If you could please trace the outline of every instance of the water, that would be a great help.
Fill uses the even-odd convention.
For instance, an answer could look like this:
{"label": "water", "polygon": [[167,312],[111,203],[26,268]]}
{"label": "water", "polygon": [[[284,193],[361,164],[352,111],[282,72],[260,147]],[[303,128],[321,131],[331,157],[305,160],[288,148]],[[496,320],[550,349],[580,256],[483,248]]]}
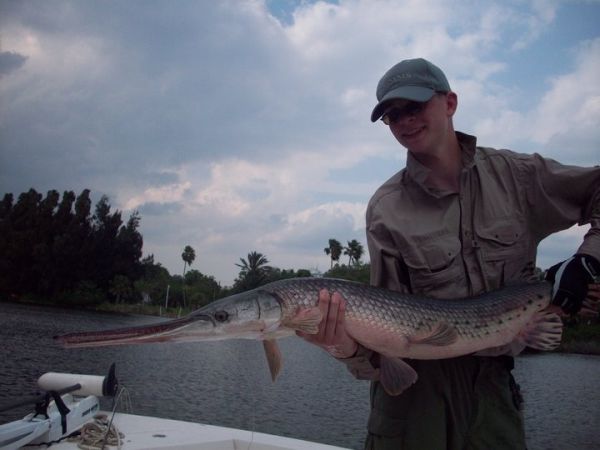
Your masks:
{"label": "water", "polygon": [[[362,448],[368,412],[368,382],[355,380],[344,367],[318,349],[297,338],[280,340],[285,365],[276,384],[272,383],[260,343],[253,341],[230,341],[182,344],[154,344],[84,349],[61,349],[53,343],[52,336],[69,332],[145,324],[159,320],[149,317],[94,313],[83,311],[0,303],[0,355],[3,363],[0,372],[0,404],[37,391],[35,382],[42,373],[50,371],[105,375],[111,363],[116,361],[118,379],[130,392],[133,413],[234,427],[300,438],[358,449]],[[600,356],[544,354],[517,358],[515,373],[525,395],[528,444],[530,450],[576,449],[581,450],[600,448],[597,430],[600,423],[600,388],[598,382]],[[23,417],[30,411],[26,406],[10,412],[0,413],[0,423]],[[108,408],[111,403],[104,401],[103,407]]]}

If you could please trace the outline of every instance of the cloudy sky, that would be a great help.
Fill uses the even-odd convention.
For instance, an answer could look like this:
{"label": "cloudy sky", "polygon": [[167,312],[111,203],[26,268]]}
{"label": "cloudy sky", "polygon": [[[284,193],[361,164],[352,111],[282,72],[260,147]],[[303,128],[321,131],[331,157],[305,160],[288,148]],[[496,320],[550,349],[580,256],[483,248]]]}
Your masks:
{"label": "cloudy sky", "polygon": [[[0,192],[22,193],[32,187],[41,192],[92,189],[94,202],[104,193],[127,217],[134,209],[141,212],[145,251],[174,273],[182,272],[182,247],[190,244],[197,252],[193,267],[229,286],[237,275],[237,260],[254,249],[265,254],[275,267],[328,270],[329,262],[323,251],[329,238],[364,241],[364,212],[371,193],[405,163],[405,153],[383,124],[369,121],[379,77],[401,59],[422,56],[442,67],[459,99],[455,128],[476,135],[481,145],[541,153],[568,164],[595,165],[600,159],[600,3],[596,1],[514,1],[382,0],[298,1],[294,0],[168,1],[0,1]],[[574,253],[585,229],[574,228],[542,242],[538,265],[545,267]]]}

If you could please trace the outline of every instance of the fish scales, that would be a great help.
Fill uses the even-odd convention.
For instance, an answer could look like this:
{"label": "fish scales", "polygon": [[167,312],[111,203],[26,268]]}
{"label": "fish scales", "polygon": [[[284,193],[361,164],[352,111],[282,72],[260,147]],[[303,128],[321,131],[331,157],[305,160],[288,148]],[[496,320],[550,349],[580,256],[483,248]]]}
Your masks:
{"label": "fish scales", "polygon": [[[358,283],[327,278],[313,279],[299,278],[275,282],[259,288],[279,296],[285,304],[283,316],[292,316],[299,307],[309,308],[315,305],[316,299],[315,293],[322,289],[326,289],[331,292],[338,292],[345,298],[347,327],[350,334],[357,329],[395,333],[406,336],[413,336],[431,332],[437,324],[444,323],[452,327],[456,332],[458,339],[456,344],[458,353],[467,347],[474,352],[487,347],[494,347],[506,344],[507,336],[514,337],[534,313],[543,309],[549,305],[551,286],[545,281],[518,284],[470,298],[446,300],[397,292],[373,287]],[[437,358],[441,356],[439,351],[434,351],[429,354],[411,353],[400,355],[420,358]],[[449,348],[441,350],[450,355]],[[361,335],[366,333],[356,332]]]}

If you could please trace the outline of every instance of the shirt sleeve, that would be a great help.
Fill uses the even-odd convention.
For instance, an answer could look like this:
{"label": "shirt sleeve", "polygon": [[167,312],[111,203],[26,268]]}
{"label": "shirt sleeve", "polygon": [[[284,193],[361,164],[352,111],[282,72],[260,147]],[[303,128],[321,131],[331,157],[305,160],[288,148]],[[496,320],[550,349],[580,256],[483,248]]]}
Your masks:
{"label": "shirt sleeve", "polygon": [[523,184],[527,186],[526,197],[534,229],[538,242],[550,234],[566,229],[575,224],[583,225],[590,224],[590,228],[578,250],[579,253],[589,254],[600,260],[600,167],[580,167],[561,164],[554,160],[542,157],[537,154],[528,157],[518,158],[517,162],[521,175],[525,179]]}

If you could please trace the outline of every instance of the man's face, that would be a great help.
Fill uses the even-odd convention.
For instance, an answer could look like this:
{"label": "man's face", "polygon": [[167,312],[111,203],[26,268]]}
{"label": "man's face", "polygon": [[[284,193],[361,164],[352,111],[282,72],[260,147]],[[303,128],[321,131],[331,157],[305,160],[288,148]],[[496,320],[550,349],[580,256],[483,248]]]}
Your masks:
{"label": "man's face", "polygon": [[400,144],[416,155],[434,155],[436,151],[442,148],[451,123],[451,118],[457,106],[456,95],[451,93],[436,93],[429,101],[421,103],[404,100],[396,100],[390,103],[383,116],[382,120],[388,124],[393,134]]}

